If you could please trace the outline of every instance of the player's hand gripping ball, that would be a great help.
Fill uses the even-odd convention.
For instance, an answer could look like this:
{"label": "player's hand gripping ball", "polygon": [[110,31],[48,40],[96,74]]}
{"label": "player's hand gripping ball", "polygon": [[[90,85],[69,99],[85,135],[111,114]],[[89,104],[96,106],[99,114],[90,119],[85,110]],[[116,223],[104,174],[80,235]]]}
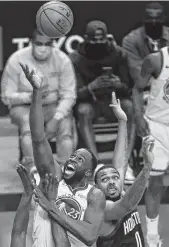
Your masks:
{"label": "player's hand gripping ball", "polygon": [[37,13],[36,18],[36,24],[38,29],[42,34],[47,36],[51,38],[59,38],[69,33],[73,25],[74,18],[73,15],[72,11],[65,3],[58,1],[51,1],[41,6]]}

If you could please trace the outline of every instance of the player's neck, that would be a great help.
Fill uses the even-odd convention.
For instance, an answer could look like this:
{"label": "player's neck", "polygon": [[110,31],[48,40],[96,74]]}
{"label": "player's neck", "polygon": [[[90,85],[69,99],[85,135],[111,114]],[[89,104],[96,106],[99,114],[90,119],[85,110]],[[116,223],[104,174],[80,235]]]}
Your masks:
{"label": "player's neck", "polygon": [[78,181],[78,180],[73,179],[71,180],[67,180],[66,183],[70,186],[71,186],[72,189],[78,188],[82,188],[83,187],[87,184],[87,180],[85,176],[84,178]]}

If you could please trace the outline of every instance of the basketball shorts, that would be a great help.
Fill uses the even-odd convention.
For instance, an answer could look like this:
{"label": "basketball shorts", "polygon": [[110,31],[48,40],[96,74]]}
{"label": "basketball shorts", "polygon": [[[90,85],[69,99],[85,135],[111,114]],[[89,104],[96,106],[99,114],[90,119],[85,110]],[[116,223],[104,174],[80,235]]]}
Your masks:
{"label": "basketball shorts", "polygon": [[150,129],[150,133],[155,140],[153,152],[154,157],[154,161],[152,166],[152,170],[150,174],[151,176],[155,176],[164,174],[164,173],[168,167],[169,163],[169,126],[166,125],[158,122],[156,122],[145,117],[145,118],[148,123]]}

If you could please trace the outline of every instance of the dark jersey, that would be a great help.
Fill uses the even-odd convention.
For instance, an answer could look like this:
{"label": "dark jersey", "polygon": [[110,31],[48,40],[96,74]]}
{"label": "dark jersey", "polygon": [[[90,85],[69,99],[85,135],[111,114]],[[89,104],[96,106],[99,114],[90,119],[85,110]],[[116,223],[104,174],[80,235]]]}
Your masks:
{"label": "dark jersey", "polygon": [[99,237],[97,241],[97,247],[145,247],[143,232],[142,231],[140,217],[138,212],[136,211],[138,210],[135,210],[125,216],[122,220],[118,222],[114,231],[107,236],[103,237]]}

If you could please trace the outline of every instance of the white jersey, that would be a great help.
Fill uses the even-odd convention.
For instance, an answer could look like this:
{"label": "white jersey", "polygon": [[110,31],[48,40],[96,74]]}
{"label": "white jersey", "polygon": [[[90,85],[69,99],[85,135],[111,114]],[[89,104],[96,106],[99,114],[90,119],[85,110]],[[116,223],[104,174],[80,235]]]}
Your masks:
{"label": "white jersey", "polygon": [[[87,199],[90,189],[91,191],[92,185],[86,185],[82,188],[77,188],[73,190],[72,189],[71,187],[66,184],[64,180],[63,180],[59,182],[58,191],[58,195],[56,199],[56,205],[58,206],[59,210],[63,212],[70,217],[76,220],[83,220],[85,211],[87,207]],[[35,210],[34,218],[33,235],[33,247],[54,247],[52,236],[51,229],[50,221],[46,212],[39,206],[37,206]],[[86,245],[84,244],[71,234],[67,232],[71,246],[72,247],[85,247]]]}
{"label": "white jersey", "polygon": [[164,124],[169,125],[169,58],[168,47],[165,47],[161,49],[161,51],[163,64],[160,75],[159,75],[157,79],[151,78],[150,82],[151,84],[151,88],[149,98],[148,96],[148,101],[145,113],[145,117],[154,121]]}

